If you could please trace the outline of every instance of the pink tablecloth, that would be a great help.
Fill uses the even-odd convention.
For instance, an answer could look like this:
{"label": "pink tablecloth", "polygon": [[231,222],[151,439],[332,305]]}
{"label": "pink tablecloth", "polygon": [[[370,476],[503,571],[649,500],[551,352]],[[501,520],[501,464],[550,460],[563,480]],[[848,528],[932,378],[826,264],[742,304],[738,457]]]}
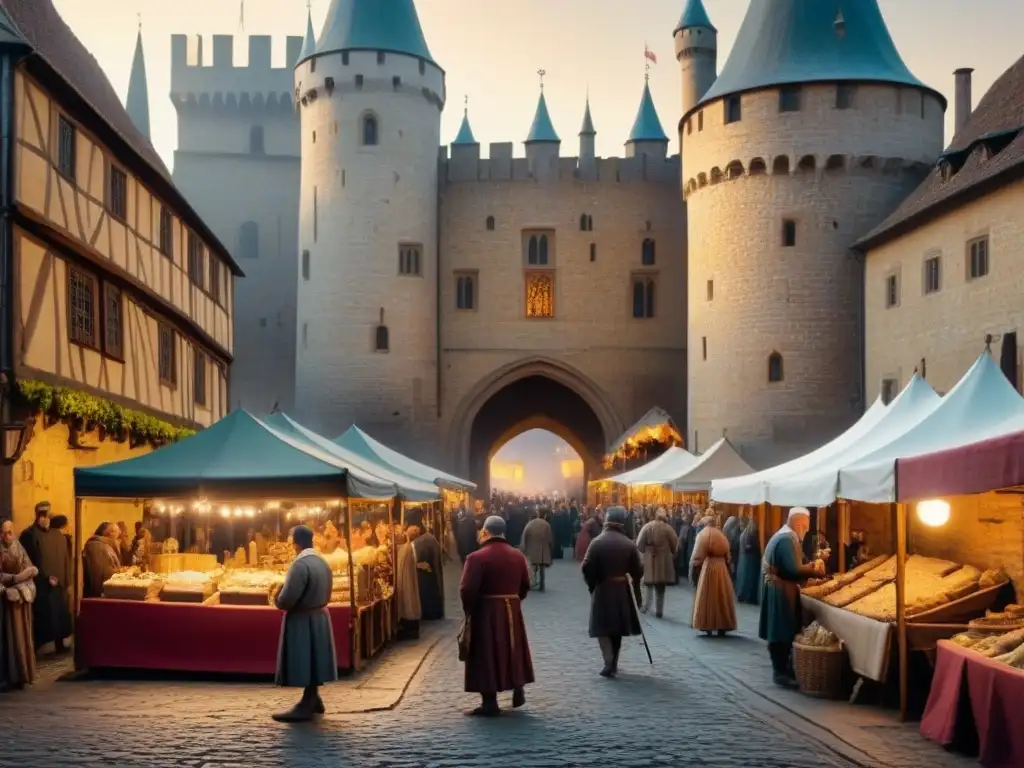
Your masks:
{"label": "pink tablecloth", "polygon": [[1024,671],[988,659],[943,639],[938,644],[935,672],[929,697],[921,724],[921,734],[940,745],[956,748],[976,743],[981,764],[987,768],[1019,768],[1024,765]]}

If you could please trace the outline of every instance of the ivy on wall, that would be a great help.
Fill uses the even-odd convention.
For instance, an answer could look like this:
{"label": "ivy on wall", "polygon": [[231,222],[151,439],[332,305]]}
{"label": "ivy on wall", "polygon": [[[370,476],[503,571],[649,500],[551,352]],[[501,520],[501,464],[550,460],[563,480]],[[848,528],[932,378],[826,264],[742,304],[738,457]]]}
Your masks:
{"label": "ivy on wall", "polygon": [[76,429],[84,430],[99,429],[108,437],[122,442],[129,439],[136,446],[147,442],[158,446],[185,438],[195,434],[195,430],[176,426],[150,415],[123,407],[103,398],[68,388],[52,386],[43,382],[31,380],[18,380],[19,395],[32,412],[38,412],[48,419],[65,422]]}

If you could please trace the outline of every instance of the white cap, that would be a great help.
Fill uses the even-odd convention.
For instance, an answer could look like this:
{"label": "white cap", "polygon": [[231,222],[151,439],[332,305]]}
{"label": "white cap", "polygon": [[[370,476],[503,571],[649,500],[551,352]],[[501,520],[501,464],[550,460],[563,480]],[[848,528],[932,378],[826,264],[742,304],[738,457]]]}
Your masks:
{"label": "white cap", "polygon": [[795,517],[810,517],[810,511],[804,507],[795,507],[790,510],[787,519],[787,523],[792,522]]}

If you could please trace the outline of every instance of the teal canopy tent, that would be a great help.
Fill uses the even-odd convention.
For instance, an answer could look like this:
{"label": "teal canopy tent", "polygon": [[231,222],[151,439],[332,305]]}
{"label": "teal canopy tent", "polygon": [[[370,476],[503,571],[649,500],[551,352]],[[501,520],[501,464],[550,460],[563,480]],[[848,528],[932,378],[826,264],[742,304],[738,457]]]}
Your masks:
{"label": "teal canopy tent", "polygon": [[142,456],[98,466],[77,468],[74,473],[76,497],[131,498],[186,497],[220,499],[242,499],[266,497],[301,499],[348,497],[352,498],[389,499],[399,492],[394,483],[346,464],[337,456],[294,439],[272,428],[244,410],[239,409],[194,436]]}
{"label": "teal canopy tent", "polygon": [[438,486],[431,480],[424,480],[390,465],[373,455],[355,451],[331,441],[303,426],[283,412],[276,412],[262,419],[268,426],[306,446],[328,453],[352,468],[382,478],[395,486],[406,501],[434,501],[440,497]]}
{"label": "teal canopy tent", "polygon": [[441,471],[412,459],[388,447],[353,425],[333,442],[356,454],[371,458],[405,474],[450,490],[471,491],[476,488],[476,484]]}

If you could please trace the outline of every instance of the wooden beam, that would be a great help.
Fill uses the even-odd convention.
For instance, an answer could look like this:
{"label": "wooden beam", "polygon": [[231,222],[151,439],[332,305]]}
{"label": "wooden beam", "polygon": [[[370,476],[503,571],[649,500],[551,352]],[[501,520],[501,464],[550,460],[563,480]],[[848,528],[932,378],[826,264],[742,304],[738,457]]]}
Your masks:
{"label": "wooden beam", "polygon": [[837,530],[839,559],[838,557],[839,574],[847,573],[846,563],[847,559],[846,552],[846,543],[848,535],[849,511],[847,502],[841,500],[837,501],[838,522]]}
{"label": "wooden beam", "polygon": [[896,556],[896,596],[898,660],[900,699],[900,721],[906,723],[908,716],[908,695],[909,691],[908,678],[908,651],[906,625],[906,589],[907,527],[906,504],[892,504],[892,508],[896,518],[897,537]]}

